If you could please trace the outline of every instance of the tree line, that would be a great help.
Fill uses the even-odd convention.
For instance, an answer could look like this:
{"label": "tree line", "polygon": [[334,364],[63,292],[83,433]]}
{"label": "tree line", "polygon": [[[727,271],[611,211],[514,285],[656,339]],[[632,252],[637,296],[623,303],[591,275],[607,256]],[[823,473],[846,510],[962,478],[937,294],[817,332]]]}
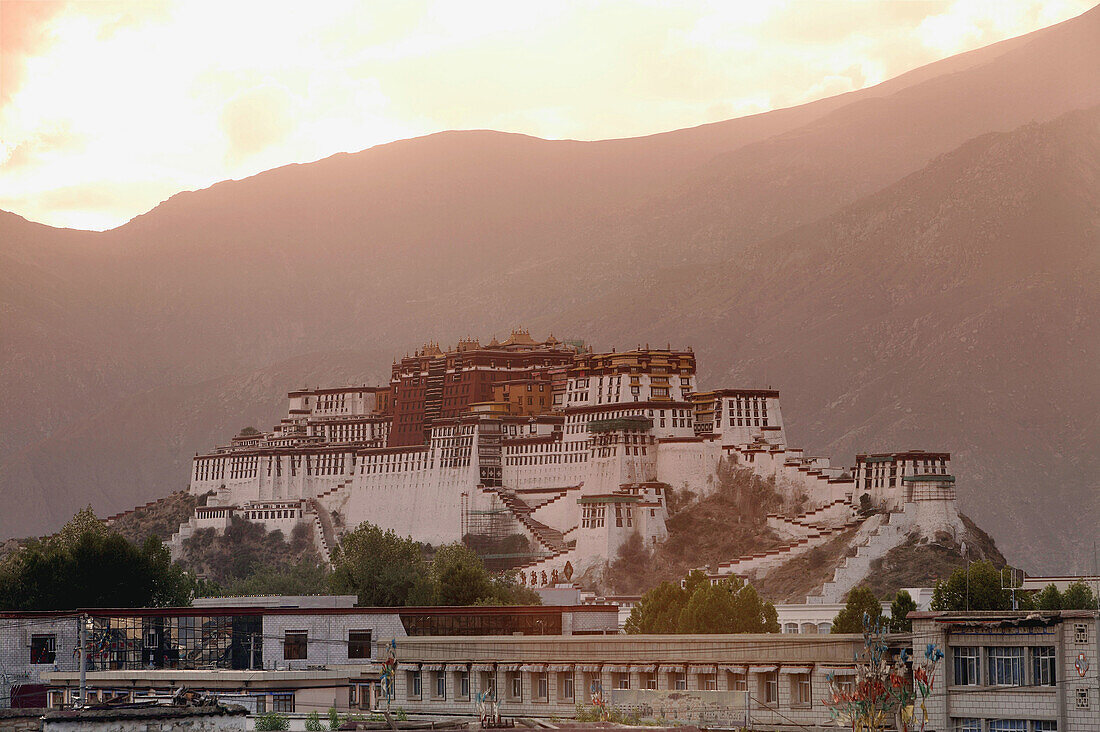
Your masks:
{"label": "tree line", "polygon": [[[232,525],[227,537],[204,537],[203,567],[217,578],[200,577],[181,562],[172,562],[168,548],[153,535],[138,545],[108,528],[89,508],[78,512],[54,537],[29,541],[0,561],[0,610],[69,610],[79,608],[188,606],[195,597],[225,594],[316,594],[329,592],[356,595],[361,606],[542,604],[536,592],[517,584],[512,573],[490,573],[475,551],[458,542],[434,548],[367,523],[346,534],[335,554],[331,572],[315,555],[280,553],[285,544],[279,532],[266,532],[258,525]],[[293,536],[289,548],[300,547],[302,538]]]}

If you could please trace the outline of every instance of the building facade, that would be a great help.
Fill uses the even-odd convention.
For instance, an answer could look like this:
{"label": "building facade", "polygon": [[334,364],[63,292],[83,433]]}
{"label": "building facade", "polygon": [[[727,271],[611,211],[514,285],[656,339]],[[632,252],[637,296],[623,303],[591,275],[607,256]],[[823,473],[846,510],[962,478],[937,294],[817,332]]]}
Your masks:
{"label": "building facade", "polygon": [[1056,612],[912,612],[914,649],[935,643],[946,654],[936,673],[932,694],[928,701],[929,729],[941,732],[1081,732],[1100,729],[1100,698],[1098,694],[1098,614],[1094,611],[1064,611]]}
{"label": "building facade", "polygon": [[[89,653],[86,671],[93,700],[134,699],[136,693],[166,695],[182,685],[242,697],[248,707],[293,711],[294,707],[324,705],[346,709],[360,682],[370,692],[379,682],[378,648],[403,637],[462,636],[493,637],[522,635],[587,636],[617,632],[617,609],[611,606],[575,607],[491,607],[357,608],[335,599],[328,608],[285,598],[247,606],[234,601],[188,608],[94,609],[78,612],[0,612],[0,662],[7,685],[51,685],[51,707],[71,704],[79,679],[79,623],[85,622]],[[0,689],[0,698],[10,699],[11,688]]]}

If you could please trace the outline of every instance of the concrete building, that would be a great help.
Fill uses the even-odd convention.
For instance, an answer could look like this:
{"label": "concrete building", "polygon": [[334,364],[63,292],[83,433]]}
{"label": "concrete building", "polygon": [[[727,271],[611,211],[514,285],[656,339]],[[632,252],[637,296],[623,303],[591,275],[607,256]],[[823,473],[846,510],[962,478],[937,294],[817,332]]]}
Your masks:
{"label": "concrete building", "polygon": [[822,702],[829,675],[839,678],[855,677],[854,656],[863,646],[862,636],[852,635],[750,635],[604,636],[585,638],[407,638],[397,641],[398,675],[394,703],[409,711],[448,714],[476,714],[479,693],[497,702],[502,716],[571,717],[597,693],[622,712],[637,711],[645,717],[716,726],[750,726],[755,730],[833,728],[828,710]]}
{"label": "concrete building", "polygon": [[1100,729],[1100,697],[1098,693],[1098,614],[1094,611],[1064,611],[1056,612],[918,612],[909,614],[913,622],[912,647],[920,650],[930,643],[939,646],[946,656],[936,672],[932,694],[928,700],[929,730],[940,732],[1082,732]]}
{"label": "concrete building", "polygon": [[[376,645],[409,636],[591,635],[617,633],[617,609],[609,606],[454,607],[392,608],[322,607],[281,598],[244,606],[234,603],[186,608],[92,609],[76,612],[0,612],[0,663],[8,688],[0,689],[0,699],[9,699],[12,686],[49,685],[49,706],[71,705],[79,680],[78,640],[82,618],[87,625],[89,656],[86,672],[91,700],[133,699],[137,693],[164,695],[183,685],[230,695],[249,708],[291,711],[298,706],[348,708],[360,684],[369,695],[380,678]],[[334,597],[332,605],[344,604]]]}

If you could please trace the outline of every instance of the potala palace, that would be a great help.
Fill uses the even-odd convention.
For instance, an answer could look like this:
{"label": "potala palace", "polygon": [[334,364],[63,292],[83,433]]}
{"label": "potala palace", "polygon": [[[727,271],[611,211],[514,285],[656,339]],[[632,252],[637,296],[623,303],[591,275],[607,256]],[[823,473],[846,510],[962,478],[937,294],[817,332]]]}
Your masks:
{"label": "potala palace", "polygon": [[[916,451],[859,455],[853,468],[842,468],[788,445],[777,390],[741,388],[696,392],[696,360],[693,351],[649,348],[593,354],[583,343],[532,339],[527,331],[517,329],[504,343],[463,340],[450,350],[432,344],[394,363],[389,385],[302,389],[289,394],[288,414],[268,432],[246,430],[212,452],[194,457],[189,491],[209,498],[170,541],[175,555],[196,529],[224,529],[235,515],[287,533],[298,523],[312,524],[320,552],[329,558],[342,530],[366,521],[431,544],[523,534],[536,549],[520,574],[525,585],[544,586],[569,581],[615,557],[620,545],[636,531],[647,543],[666,540],[667,491],[689,490],[700,497],[715,489],[723,460],[775,480],[778,490],[803,507],[799,515],[769,515],[768,525],[788,542],[779,548],[705,568],[714,577],[732,574],[757,578],[842,531],[855,531],[857,549],[811,601],[834,602],[863,577],[870,563],[914,530],[963,536],[947,454]],[[861,498],[880,510],[870,515],[859,510]]]}

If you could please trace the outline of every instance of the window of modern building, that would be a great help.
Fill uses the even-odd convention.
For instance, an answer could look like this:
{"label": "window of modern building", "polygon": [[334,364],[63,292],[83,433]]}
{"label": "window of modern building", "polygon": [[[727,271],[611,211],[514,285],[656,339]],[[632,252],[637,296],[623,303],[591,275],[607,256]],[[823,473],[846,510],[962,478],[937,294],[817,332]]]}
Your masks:
{"label": "window of modern building", "polygon": [[55,663],[56,655],[56,634],[34,634],[31,636],[30,655],[30,664],[51,664]]}
{"label": "window of modern building", "polygon": [[267,696],[264,694],[254,696],[256,714],[265,714],[267,710]]}
{"label": "window of modern building", "polygon": [[509,689],[510,699],[518,701],[522,699],[522,677],[521,672],[509,672]]}
{"label": "window of modern building", "polygon": [[761,674],[760,679],[760,690],[759,692],[761,700],[766,704],[776,704],[778,701],[778,671],[773,671]]}
{"label": "window of modern building", "polygon": [[795,634],[799,633],[799,627],[798,623],[794,622],[789,622],[783,624],[783,633],[790,634]]}
{"label": "window of modern building", "polygon": [[1028,725],[1026,720],[1010,720],[990,719],[988,722],[988,732],[1028,732]]}
{"label": "window of modern building", "polygon": [[407,696],[411,699],[419,699],[422,695],[422,679],[420,670],[408,671],[406,680],[407,686]]}
{"label": "window of modern building", "polygon": [[1089,641],[1089,635],[1088,624],[1082,623],[1076,623],[1074,626],[1074,642],[1077,644],[1087,644]]}
{"label": "window of modern building", "polygon": [[658,687],[658,678],[656,673],[643,673],[641,677],[641,686],[645,689],[656,690]]}
{"label": "window of modern building", "polygon": [[630,677],[629,673],[617,673],[619,672],[613,674],[613,689],[626,690],[630,688]]}
{"label": "window of modern building", "polygon": [[952,732],[983,732],[982,727],[982,720],[977,718],[956,718],[952,720]]}
{"label": "window of modern building", "polygon": [[953,676],[952,680],[954,685],[978,685],[980,681],[979,665],[980,651],[978,647],[956,647],[952,649],[953,665]]}
{"label": "window of modern building", "polygon": [[549,695],[549,687],[547,674],[544,672],[534,673],[534,691],[536,700],[543,701],[548,701]]}
{"label": "window of modern building", "polygon": [[438,699],[446,699],[446,679],[444,671],[436,671],[432,672],[433,682],[433,698]]}
{"label": "window of modern building", "polygon": [[1021,686],[1025,684],[1024,647],[991,647],[987,649],[989,664],[989,674],[988,681],[989,685],[1012,686]]}
{"label": "window of modern building", "polygon": [[791,674],[791,702],[792,706],[812,706],[812,698],[811,677],[809,673]]}
{"label": "window of modern building", "polygon": [[307,631],[291,631],[287,630],[284,635],[284,660],[307,660],[308,636]]}
{"label": "window of modern building", "polygon": [[470,683],[469,672],[465,671],[457,671],[456,676],[458,694],[459,698],[468,699],[470,695]]}
{"label": "window of modern building", "polygon": [[748,691],[748,682],[747,675],[743,673],[729,673],[729,689],[735,691]]}
{"label": "window of modern building", "polygon": [[272,695],[272,712],[293,713],[295,710],[294,697],[294,693],[277,693]]}
{"label": "window of modern building", "polygon": [[699,675],[699,687],[703,690],[717,690],[717,674],[709,673]]}
{"label": "window of modern building", "polygon": [[686,674],[682,673],[675,673],[674,676],[674,689],[679,690],[687,690],[687,683]]}
{"label": "window of modern building", "polygon": [[1057,732],[1057,720],[1033,720],[1032,727],[1033,732]]}
{"label": "window of modern building", "polygon": [[1032,685],[1039,686],[1056,686],[1057,680],[1055,653],[1055,647],[1051,646],[1044,646],[1031,648],[1032,664]]}
{"label": "window of modern building", "polygon": [[560,672],[558,676],[558,698],[564,700],[573,700],[574,696],[574,677],[572,672]]}
{"label": "window of modern building", "polygon": [[348,647],[348,659],[369,659],[371,656],[371,645],[372,635],[370,630],[349,630]]}
{"label": "window of modern building", "polygon": [[497,688],[495,674],[491,671],[480,671],[480,689],[486,696],[487,700],[497,700]]}

